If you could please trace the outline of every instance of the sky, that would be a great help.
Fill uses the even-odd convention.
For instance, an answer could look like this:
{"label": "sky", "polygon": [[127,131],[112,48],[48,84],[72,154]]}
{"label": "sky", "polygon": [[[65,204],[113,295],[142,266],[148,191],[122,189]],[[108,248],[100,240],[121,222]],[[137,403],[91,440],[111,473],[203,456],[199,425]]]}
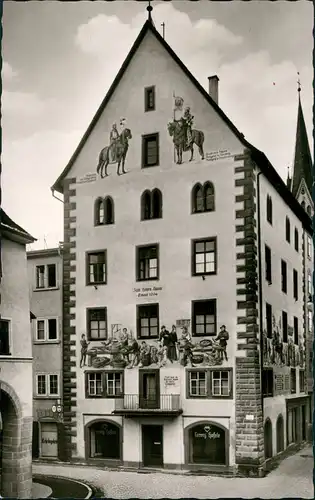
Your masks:
{"label": "sky", "polygon": [[[60,2],[56,1],[34,2],[3,2],[2,73],[2,205],[8,215],[37,239],[30,249],[54,247],[63,240],[63,204],[52,197],[50,188],[67,164],[122,64],[147,17],[146,3],[134,0],[118,0],[109,2]],[[312,151],[313,66],[312,61],[313,39],[312,33],[314,13],[312,2],[305,0],[297,2],[277,1],[225,2],[177,0],[161,2],[154,0],[152,16],[156,27],[162,34],[161,22],[165,22],[165,39],[202,85],[207,89],[207,77],[217,73],[219,77],[219,105],[249,142],[264,152],[284,180],[293,164],[298,101],[297,80],[299,71],[302,88],[301,97],[310,145]]]}

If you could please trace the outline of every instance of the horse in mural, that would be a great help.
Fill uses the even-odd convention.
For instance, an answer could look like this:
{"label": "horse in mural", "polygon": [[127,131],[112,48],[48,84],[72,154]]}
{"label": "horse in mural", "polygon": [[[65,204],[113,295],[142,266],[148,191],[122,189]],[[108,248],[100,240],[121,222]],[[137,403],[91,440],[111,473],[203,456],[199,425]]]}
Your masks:
{"label": "horse in mural", "polygon": [[191,130],[191,137],[189,142],[187,142],[187,128],[185,120],[182,118],[179,120],[175,120],[168,124],[168,131],[170,136],[173,137],[173,141],[175,148],[177,156],[176,164],[182,164],[182,153],[188,151],[192,152],[189,161],[193,161],[194,151],[194,144],[198,147],[199,153],[202,160],[204,159],[204,152],[203,148],[204,140],[204,132],[194,129]]}
{"label": "horse in mural", "polygon": [[131,131],[129,128],[125,128],[114,143],[102,149],[99,155],[99,162],[96,171],[102,178],[108,176],[107,169],[108,165],[117,163],[117,175],[125,174],[126,172],[124,168],[125,166],[125,161],[127,154],[129,146],[129,141],[132,137]]}

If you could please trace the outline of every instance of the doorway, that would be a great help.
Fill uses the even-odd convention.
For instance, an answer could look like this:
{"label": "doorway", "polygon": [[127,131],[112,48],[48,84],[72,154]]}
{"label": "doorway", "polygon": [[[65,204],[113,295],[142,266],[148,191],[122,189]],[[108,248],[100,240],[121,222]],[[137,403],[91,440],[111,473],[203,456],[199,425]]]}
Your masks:
{"label": "doorway", "polygon": [[302,441],[306,441],[306,407],[304,404],[301,408],[302,415],[301,416],[302,434]]}
{"label": "doorway", "polygon": [[40,426],[41,430],[41,456],[49,458],[58,458],[58,445],[57,426],[56,422],[41,422]]}
{"label": "doorway", "polygon": [[142,425],[142,439],[143,467],[159,467],[163,466],[163,425]]}
{"label": "doorway", "polygon": [[147,370],[149,371],[139,370],[139,394],[140,396],[139,407],[143,409],[158,409],[160,406],[160,393],[159,374],[159,370]]}

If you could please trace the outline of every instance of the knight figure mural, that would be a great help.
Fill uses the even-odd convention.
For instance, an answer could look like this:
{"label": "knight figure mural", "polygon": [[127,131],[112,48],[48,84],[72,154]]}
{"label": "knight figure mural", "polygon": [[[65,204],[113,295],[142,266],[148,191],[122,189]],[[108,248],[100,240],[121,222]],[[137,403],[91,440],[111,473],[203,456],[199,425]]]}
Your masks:
{"label": "knight figure mural", "polygon": [[203,148],[204,140],[204,133],[201,131],[193,128],[194,122],[194,117],[191,113],[190,107],[186,106],[183,113],[182,113],[184,102],[183,98],[174,96],[174,112],[173,121],[168,123],[168,130],[169,134],[173,139],[176,155],[176,164],[183,164],[183,153],[190,151],[191,155],[189,161],[194,160],[194,144],[198,147],[199,154],[202,160],[204,159],[204,152]]}
{"label": "knight figure mural", "polygon": [[129,141],[132,137],[131,130],[125,126],[126,119],[122,118],[120,121],[120,132],[118,131],[116,122],[113,124],[110,132],[109,141],[109,145],[102,149],[99,155],[99,160],[96,171],[102,179],[109,175],[107,171],[108,165],[117,164],[117,175],[125,174],[125,162],[129,146]]}

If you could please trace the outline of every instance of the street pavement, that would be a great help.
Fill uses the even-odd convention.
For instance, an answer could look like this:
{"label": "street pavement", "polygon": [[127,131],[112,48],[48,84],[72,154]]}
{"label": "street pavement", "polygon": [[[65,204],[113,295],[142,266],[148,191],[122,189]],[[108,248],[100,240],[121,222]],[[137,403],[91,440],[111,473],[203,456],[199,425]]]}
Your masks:
{"label": "street pavement", "polygon": [[33,464],[33,473],[66,477],[85,481],[103,491],[104,497],[117,499],[136,498],[231,498],[239,497],[245,499],[250,498],[272,499],[281,498],[314,498],[313,472],[314,462],[312,447],[308,445],[295,454],[283,460],[277,468],[271,472],[264,478],[228,478],[209,476],[194,476],[177,474],[155,473],[142,474],[135,472],[105,470],[88,467],[52,464]]}

